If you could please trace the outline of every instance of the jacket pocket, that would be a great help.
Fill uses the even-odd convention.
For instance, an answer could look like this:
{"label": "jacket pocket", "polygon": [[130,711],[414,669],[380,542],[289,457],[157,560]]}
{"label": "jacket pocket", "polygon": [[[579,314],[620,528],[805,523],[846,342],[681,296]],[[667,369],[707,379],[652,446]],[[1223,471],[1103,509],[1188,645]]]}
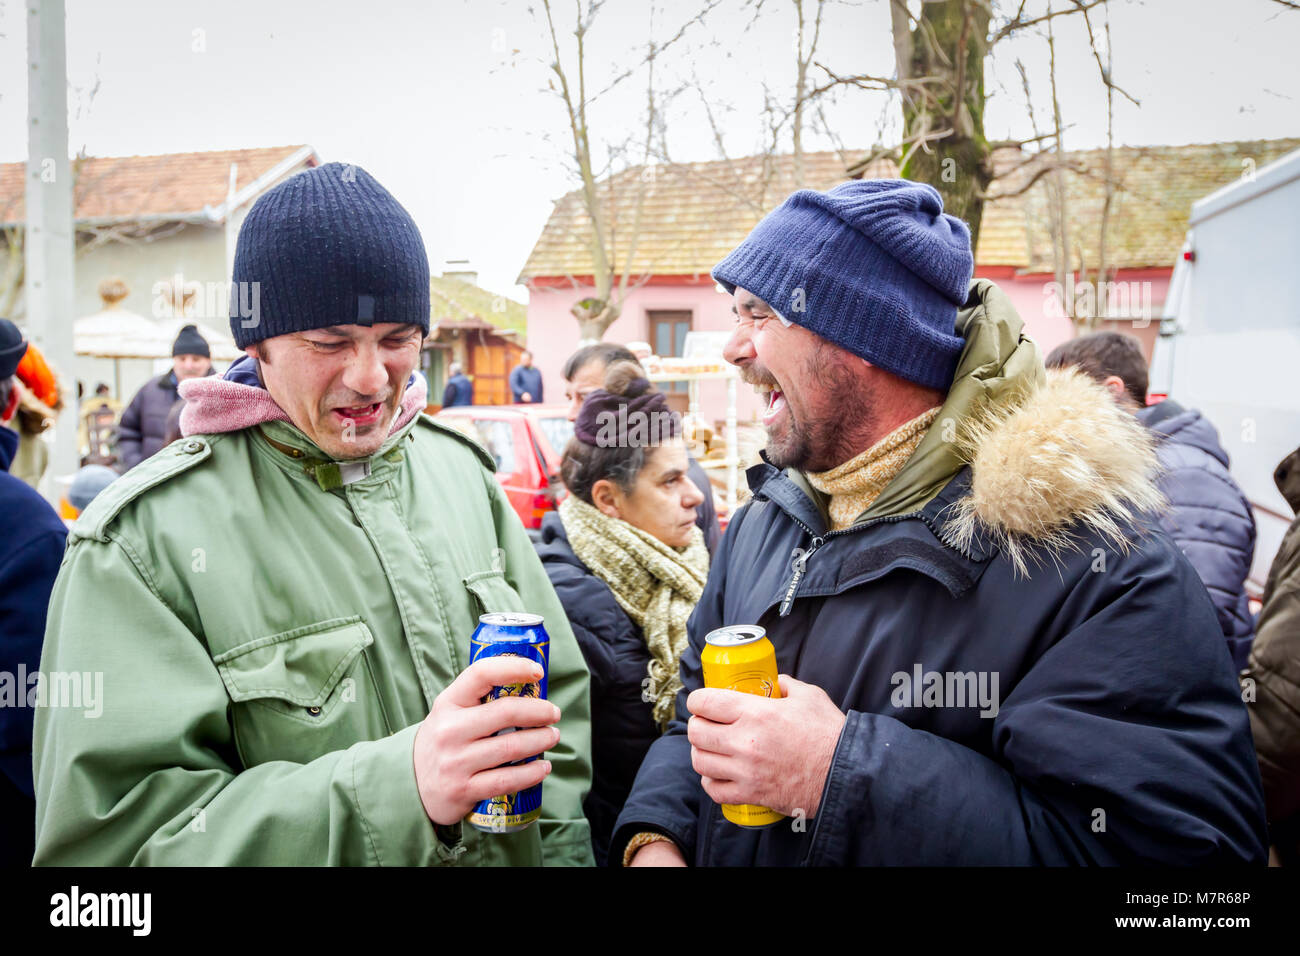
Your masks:
{"label": "jacket pocket", "polygon": [[502,570],[492,570],[472,574],[463,579],[462,583],[472,595],[480,615],[495,612],[531,612],[535,609],[526,608],[518,594],[505,578]]}
{"label": "jacket pocket", "polygon": [[237,748],[246,768],[274,759],[303,763],[361,741],[377,739],[390,733],[365,652],[375,640],[360,616],[325,621],[247,642],[213,658],[231,701],[231,713]]}

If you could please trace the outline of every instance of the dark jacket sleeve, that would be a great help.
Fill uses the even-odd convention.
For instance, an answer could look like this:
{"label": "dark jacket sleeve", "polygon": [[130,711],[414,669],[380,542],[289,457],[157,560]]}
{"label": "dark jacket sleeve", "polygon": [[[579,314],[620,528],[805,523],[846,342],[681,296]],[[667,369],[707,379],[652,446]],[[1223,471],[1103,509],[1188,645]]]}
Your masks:
{"label": "dark jacket sleeve", "polygon": [[116,447],[119,458],[125,470],[133,467],[143,459],[142,443],[143,438],[142,409],[144,401],[144,390],[152,384],[151,380],[138,391],[120,417],[116,433]]}
{"label": "dark jacket sleeve", "polygon": [[[915,729],[889,716],[849,711],[816,817],[807,863],[866,865],[1188,864],[1264,863],[1266,844],[1259,776],[1251,754],[1247,715],[1207,597],[1186,560],[1161,535],[1153,546],[1141,545],[1100,573],[1075,570],[1059,615],[1059,633],[1019,682],[1006,691],[992,727],[994,760],[958,742]],[[1057,574],[1050,564],[1038,574]]]}
{"label": "dark jacket sleeve", "polygon": [[1238,667],[1244,667],[1254,626],[1244,585],[1252,563],[1256,539],[1256,528],[1252,511],[1241,490],[1219,463],[1202,451],[1168,442],[1161,446],[1160,464],[1163,470],[1159,487],[1170,501],[1170,509],[1161,516],[1161,524],[1190,561],[1214,603],[1222,631],[1228,639]]}
{"label": "dark jacket sleeve", "polygon": [[[0,673],[11,675],[16,684],[20,664],[28,676],[39,670],[49,600],[64,553],[66,534],[53,528],[35,535],[0,560]],[[34,796],[32,773],[33,708],[27,706],[0,707],[0,771],[10,778],[15,787],[30,798]],[[26,696],[31,688],[25,683],[14,687],[14,694]]]}
{"label": "dark jacket sleeve", "polygon": [[676,700],[676,716],[665,733],[653,744],[641,765],[628,800],[616,824],[609,852],[609,865],[620,866],[627,842],[640,831],[664,832],[677,844],[688,862],[695,860],[697,827],[701,801],[709,799],[703,791],[699,776],[692,767],[686,728],[689,715],[685,702],[691,691],[703,685],[700,658],[705,635],[723,624],[723,599],[728,551],[747,509],[742,508],[735,516],[721,542],[700,600],[688,622],[689,642],[681,657],[679,674],[684,685]]}
{"label": "dark jacket sleeve", "polygon": [[1258,629],[1249,658],[1249,676],[1253,682],[1254,701],[1248,704],[1252,729],[1262,776],[1269,821],[1283,821],[1300,814],[1300,521],[1296,521],[1288,532],[1270,571],[1268,588],[1258,622]]}
{"label": "dark jacket sleeve", "polygon": [[721,531],[715,508],[712,487],[706,471],[696,459],[691,457],[687,475],[703,494],[704,499],[698,508],[696,524],[703,531],[706,547],[711,556],[715,553],[721,537]]}
{"label": "dark jacket sleeve", "polygon": [[444,390],[442,398],[442,405],[445,407],[451,407],[456,404],[457,388],[455,384],[449,381]]}
{"label": "dark jacket sleeve", "polygon": [[521,401],[521,395],[526,389],[522,378],[524,370],[522,366],[516,366],[510,373],[508,381],[513,400],[517,402]]}

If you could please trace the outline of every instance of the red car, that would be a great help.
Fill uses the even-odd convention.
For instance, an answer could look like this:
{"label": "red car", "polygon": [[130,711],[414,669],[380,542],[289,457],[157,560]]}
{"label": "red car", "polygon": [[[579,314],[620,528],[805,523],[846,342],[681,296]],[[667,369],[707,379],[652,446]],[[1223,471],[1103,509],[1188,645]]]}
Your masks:
{"label": "red car", "polygon": [[493,455],[497,463],[496,477],[504,489],[512,506],[530,533],[539,530],[543,516],[556,507],[562,491],[559,473],[562,453],[573,433],[573,424],[567,420],[568,406],[533,405],[457,406],[443,409],[436,414],[437,419],[473,437]]}

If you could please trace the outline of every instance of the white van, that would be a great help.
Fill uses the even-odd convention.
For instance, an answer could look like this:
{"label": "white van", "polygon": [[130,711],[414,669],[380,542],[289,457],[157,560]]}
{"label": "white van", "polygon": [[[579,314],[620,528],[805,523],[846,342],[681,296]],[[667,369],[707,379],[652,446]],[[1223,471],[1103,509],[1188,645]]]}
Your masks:
{"label": "white van", "polygon": [[1151,399],[1169,396],[1186,407],[1199,409],[1217,428],[1231,459],[1231,472],[1254,507],[1259,535],[1248,589],[1257,597],[1293,513],[1274,485],[1273,470],[1281,460],[1300,445],[1300,149],[1256,170],[1245,160],[1242,178],[1193,204],[1185,246],[1173,274],[1151,366]]}

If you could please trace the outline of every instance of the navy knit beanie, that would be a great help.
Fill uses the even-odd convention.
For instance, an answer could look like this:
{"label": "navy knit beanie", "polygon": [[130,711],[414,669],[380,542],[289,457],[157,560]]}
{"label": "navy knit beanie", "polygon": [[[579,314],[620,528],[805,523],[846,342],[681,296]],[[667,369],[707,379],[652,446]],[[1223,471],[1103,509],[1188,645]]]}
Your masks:
{"label": "navy knit beanie", "polygon": [[430,274],[424,242],[412,218],[388,191],[359,166],[331,163],[297,174],[258,198],[241,226],[234,261],[230,306],[230,327],[238,348],[275,336],[335,325],[415,324],[427,335],[430,325]]}
{"label": "navy knit beanie", "polygon": [[202,338],[195,325],[190,324],[183,326],[174,342],[172,352],[173,357],[181,355],[196,355],[210,358],[210,349],[206,340]]}
{"label": "navy knit beanie", "polygon": [[945,390],[950,386],[965,341],[954,334],[957,308],[965,303],[974,264],[966,223],[943,212],[941,197],[933,187],[903,179],[846,182],[824,193],[808,190],[797,191],[756,226],[750,235],[713,270],[713,277],[732,293],[738,285],[760,297],[780,315],[880,367],[920,385]]}

